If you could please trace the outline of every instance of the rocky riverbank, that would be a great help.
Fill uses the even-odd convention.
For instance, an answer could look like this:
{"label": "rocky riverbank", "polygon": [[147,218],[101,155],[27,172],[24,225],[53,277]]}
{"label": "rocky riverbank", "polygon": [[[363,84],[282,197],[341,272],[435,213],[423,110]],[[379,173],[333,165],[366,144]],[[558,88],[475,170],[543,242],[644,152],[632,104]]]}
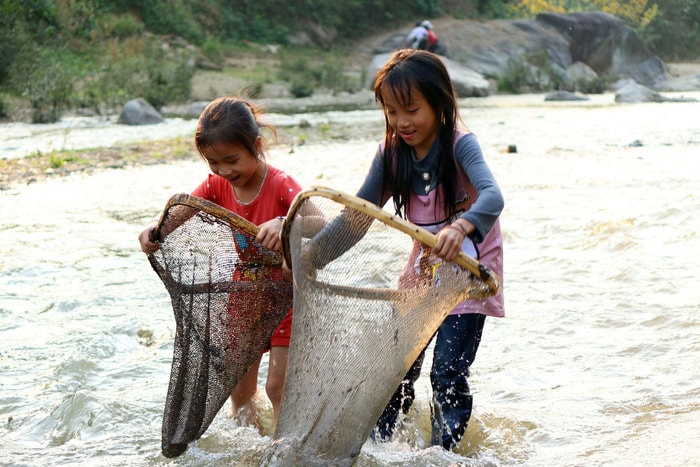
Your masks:
{"label": "rocky riverbank", "polygon": [[[69,149],[63,144],[48,144],[20,157],[9,157],[5,154],[0,155],[0,189],[7,189],[16,183],[34,183],[47,177],[62,176],[78,172],[89,173],[100,169],[158,164],[174,160],[198,158],[190,136],[185,130],[176,137],[148,138],[136,141],[130,139],[114,144],[96,136],[89,149],[79,148]],[[359,92],[330,95],[317,94],[312,97],[299,99],[291,98],[283,83],[270,83],[265,85],[259,102],[267,112],[289,115],[307,112],[320,112],[377,109],[372,92],[368,88]],[[358,122],[328,121],[321,124],[305,121],[300,117],[278,125],[278,139],[275,145],[293,151],[300,145],[329,141],[364,138],[379,139],[384,131],[381,119],[368,123],[366,119]],[[251,84],[226,72],[200,69],[192,80],[192,102],[164,108],[162,113],[167,117],[176,117],[194,120],[198,112],[191,110],[218,96],[235,94]],[[376,35],[359,41],[348,55],[346,65],[351,73],[364,74],[372,59],[389,37],[399,35],[410,29],[410,25],[393,31],[383,31]],[[258,66],[279,67],[280,58],[270,48],[261,48],[259,53],[248,52],[244,55],[227,57],[227,64],[245,68]],[[449,18],[433,20],[433,25],[441,40],[448,45],[459,40],[465,22]],[[694,62],[666,64],[666,72],[670,77],[700,76],[700,60]],[[541,96],[532,101],[537,102],[542,100]]]}
{"label": "rocky riverbank", "polygon": [[[199,158],[193,143],[191,135],[196,124],[195,120],[191,120],[179,136],[160,139],[146,139],[106,145],[99,138],[100,128],[87,130],[95,134],[91,147],[72,149],[51,149],[37,150],[23,157],[0,158],[0,190],[6,190],[17,184],[27,184],[39,182],[49,177],[62,177],[77,173],[89,173],[112,168],[125,168],[167,163],[178,160],[195,160]],[[378,140],[383,135],[383,126],[380,120],[372,122],[362,121],[344,121],[337,119],[330,119],[322,123],[312,124],[301,118],[289,123],[277,125],[277,139],[270,142],[271,147],[289,152],[298,151],[300,147],[309,144],[364,139]],[[165,129],[159,124],[150,126],[154,137]],[[123,131],[128,131],[130,127],[122,125]]]}

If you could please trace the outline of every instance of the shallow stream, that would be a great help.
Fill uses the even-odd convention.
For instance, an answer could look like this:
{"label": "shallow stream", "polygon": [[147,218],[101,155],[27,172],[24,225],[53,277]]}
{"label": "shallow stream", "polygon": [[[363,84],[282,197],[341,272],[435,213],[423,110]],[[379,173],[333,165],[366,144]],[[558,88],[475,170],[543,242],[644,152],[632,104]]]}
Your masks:
{"label": "shallow stream", "polygon": [[[506,319],[489,319],[470,380],[476,408],[465,439],[455,454],[426,446],[426,423],[417,421],[412,436],[381,445],[366,443],[358,460],[359,466],[543,465],[692,465],[700,463],[700,291],[700,168],[700,103],[617,105],[609,94],[585,102],[545,103],[540,95],[462,100],[462,117],[479,138],[507,201],[504,213]],[[138,247],[137,234],[175,192],[189,192],[208,172],[200,160],[131,169],[110,169],[91,175],[73,175],[0,191],[0,463],[6,465],[255,465],[271,437],[232,424],[225,407],[202,438],[174,463],[160,455],[160,426],[172,355],[174,320],[167,293]],[[268,161],[296,176],[303,185],[323,184],[352,193],[359,187],[378,143],[357,137],[346,141],[271,150]],[[34,151],[70,147],[76,134],[90,146],[109,144],[112,126],[87,125],[85,131],[74,128],[53,140],[34,128],[0,125],[0,148],[18,158]],[[192,120],[145,128],[150,137],[162,130],[188,136],[195,126]],[[427,370],[419,382],[418,418],[425,420],[429,390]],[[377,111],[347,112],[347,118],[383,120]],[[344,118],[341,113],[306,115],[311,122]],[[32,132],[26,139],[9,137],[21,131]],[[503,151],[509,144],[517,147],[516,154]],[[121,130],[114,141],[131,138]]]}

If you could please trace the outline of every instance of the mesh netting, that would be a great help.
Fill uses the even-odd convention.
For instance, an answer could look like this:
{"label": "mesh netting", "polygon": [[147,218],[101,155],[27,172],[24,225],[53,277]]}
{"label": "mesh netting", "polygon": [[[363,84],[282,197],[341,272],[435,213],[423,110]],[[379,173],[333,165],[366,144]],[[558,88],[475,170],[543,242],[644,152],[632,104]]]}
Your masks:
{"label": "mesh netting", "polygon": [[399,383],[446,316],[455,305],[468,298],[481,299],[498,292],[498,278],[474,260],[462,255],[454,262],[443,262],[429,253],[436,239],[432,234],[360,199],[325,188],[318,187],[303,192],[297,197],[285,222],[282,239],[287,261],[292,266],[294,287],[294,315],[288,367],[282,405],[273,443],[262,458],[267,463],[278,465],[351,465]]}
{"label": "mesh netting", "polygon": [[172,197],[165,209],[155,233],[161,249],[148,257],[149,261],[169,292],[176,321],[173,358],[162,427],[162,453],[168,457],[178,456],[186,450],[189,443],[199,438],[207,429],[235,386],[265,350],[274,331],[291,307],[292,284],[283,278],[281,254],[266,249],[255,241],[257,227],[237,215],[203,199],[183,194]]}

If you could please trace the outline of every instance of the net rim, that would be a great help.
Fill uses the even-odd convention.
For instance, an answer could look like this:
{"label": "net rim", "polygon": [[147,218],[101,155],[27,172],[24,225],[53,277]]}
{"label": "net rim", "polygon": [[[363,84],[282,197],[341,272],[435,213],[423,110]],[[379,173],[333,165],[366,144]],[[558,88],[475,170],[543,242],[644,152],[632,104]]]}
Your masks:
{"label": "net rim", "polygon": [[[289,237],[292,221],[304,200],[317,196],[327,198],[370,216],[391,227],[398,229],[428,247],[433,248],[437,242],[437,236],[425,229],[391,213],[380,207],[361,198],[324,186],[314,185],[298,193],[295,197],[284,220],[280,234],[282,254],[288,267],[292,267]],[[488,286],[489,290],[488,296],[496,295],[500,289],[500,280],[495,273],[475,259],[461,252],[452,262],[467,270]]]}
{"label": "net rim", "polygon": [[181,205],[202,211],[206,213],[214,216],[218,219],[238,228],[254,236],[258,235],[259,229],[255,224],[217,204],[203,198],[184,193],[180,193],[172,196],[168,201],[160,217],[157,225],[154,231],[155,238],[161,240],[161,230],[162,224],[172,206]]}

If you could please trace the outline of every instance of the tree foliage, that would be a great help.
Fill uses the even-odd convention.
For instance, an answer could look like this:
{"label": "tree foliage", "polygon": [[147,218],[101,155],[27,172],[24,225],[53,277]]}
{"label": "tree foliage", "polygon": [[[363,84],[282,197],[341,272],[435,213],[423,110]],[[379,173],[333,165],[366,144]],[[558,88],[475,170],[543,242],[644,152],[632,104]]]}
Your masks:
{"label": "tree foliage", "polygon": [[608,0],[518,0],[511,5],[512,14],[516,16],[535,16],[542,12],[559,13],[590,11],[602,11],[618,17],[624,20],[633,27],[645,26],[654,19],[658,11],[657,5],[647,0],[630,0],[626,1]]}
{"label": "tree foliage", "polygon": [[[447,16],[482,19],[528,17],[544,12],[604,11],[623,19],[640,34],[652,51],[663,59],[697,59],[700,48],[700,0],[417,0],[409,4],[404,0],[348,0],[341,2],[317,0],[128,0],[0,0],[0,116],[8,113],[7,96],[30,98],[40,121],[58,118],[62,109],[75,104],[98,109],[107,105],[118,105],[128,98],[149,96],[158,105],[187,98],[189,87],[179,83],[192,74],[193,53],[186,53],[189,43],[205,51],[248,42],[286,44],[296,35],[305,33],[320,46],[347,46],[369,34],[420,19]],[[183,42],[181,50],[153,51],[153,34]],[[341,79],[324,69],[312,70],[316,82]],[[138,63],[145,64],[141,74],[136,72]]]}
{"label": "tree foliage", "polygon": [[516,17],[531,17],[543,12],[564,13],[587,11],[602,11],[620,18],[637,31],[653,53],[667,59],[697,59],[700,52],[700,0],[530,0],[515,0],[510,6],[510,14]]}

